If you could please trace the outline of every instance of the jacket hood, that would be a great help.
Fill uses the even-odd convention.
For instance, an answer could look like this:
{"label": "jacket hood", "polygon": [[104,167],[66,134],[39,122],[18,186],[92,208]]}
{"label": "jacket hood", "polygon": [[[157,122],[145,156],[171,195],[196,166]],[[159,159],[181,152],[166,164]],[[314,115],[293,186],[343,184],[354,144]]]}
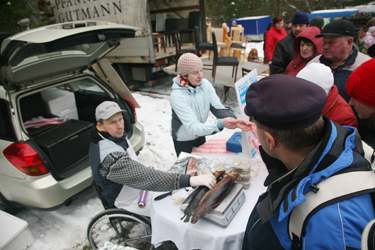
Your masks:
{"label": "jacket hood", "polygon": [[315,46],[317,50],[314,56],[313,54],[313,58],[314,57],[323,53],[323,39],[322,37],[318,38],[314,37],[317,35],[322,33],[321,32],[319,28],[314,26],[311,26],[302,31],[296,38],[294,41],[293,48],[294,46],[294,54],[295,56],[298,55],[300,56],[300,45],[299,47],[300,42],[300,38],[306,38],[312,41],[312,42]]}

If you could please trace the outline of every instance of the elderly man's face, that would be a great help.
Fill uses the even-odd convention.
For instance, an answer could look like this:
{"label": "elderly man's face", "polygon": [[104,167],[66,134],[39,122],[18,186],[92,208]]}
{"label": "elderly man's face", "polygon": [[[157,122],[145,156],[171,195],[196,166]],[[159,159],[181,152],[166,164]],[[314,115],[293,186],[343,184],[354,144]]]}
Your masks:
{"label": "elderly man's face", "polygon": [[292,31],[294,36],[296,36],[302,32],[302,31],[308,27],[308,25],[306,24],[293,24],[292,27]]}
{"label": "elderly man's face", "polygon": [[339,36],[340,37],[328,36],[323,36],[323,53],[325,58],[333,63],[340,63],[346,59],[348,57],[352,47],[353,38],[351,37]]}

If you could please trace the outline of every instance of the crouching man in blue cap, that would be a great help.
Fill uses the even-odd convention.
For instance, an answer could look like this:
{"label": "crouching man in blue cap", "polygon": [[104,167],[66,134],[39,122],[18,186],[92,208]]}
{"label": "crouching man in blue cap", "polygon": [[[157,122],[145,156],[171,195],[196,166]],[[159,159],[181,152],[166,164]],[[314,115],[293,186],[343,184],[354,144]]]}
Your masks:
{"label": "crouching man in blue cap", "polygon": [[272,75],[252,84],[247,91],[245,112],[256,126],[258,135],[261,142],[260,153],[269,173],[264,184],[269,189],[260,196],[250,216],[244,237],[242,249],[361,249],[361,236],[366,224],[375,218],[371,195],[374,190],[374,174],[368,161],[363,158],[361,141],[355,128],[342,127],[321,114],[326,102],[326,94],[322,88],[306,80],[287,75]]}

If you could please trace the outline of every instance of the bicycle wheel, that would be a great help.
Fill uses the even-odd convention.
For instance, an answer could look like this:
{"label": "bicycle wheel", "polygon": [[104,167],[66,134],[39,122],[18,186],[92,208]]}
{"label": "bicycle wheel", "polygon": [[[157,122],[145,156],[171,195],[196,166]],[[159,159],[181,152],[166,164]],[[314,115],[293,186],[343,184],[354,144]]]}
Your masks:
{"label": "bicycle wheel", "polygon": [[153,246],[151,243],[151,223],[148,218],[135,214],[130,213],[122,209],[118,209],[108,209],[101,212],[94,217],[89,223],[87,231],[87,237],[89,242],[93,249],[98,249],[108,243],[119,246],[127,246],[142,250],[152,250]]}

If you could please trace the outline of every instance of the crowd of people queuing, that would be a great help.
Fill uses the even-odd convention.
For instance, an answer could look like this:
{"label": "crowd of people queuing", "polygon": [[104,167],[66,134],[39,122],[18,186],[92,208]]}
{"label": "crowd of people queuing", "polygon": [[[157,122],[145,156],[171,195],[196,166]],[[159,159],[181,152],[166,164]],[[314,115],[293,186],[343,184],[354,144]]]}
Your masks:
{"label": "crowd of people queuing", "polygon": [[[363,244],[368,245],[367,237],[374,237],[362,233],[367,225],[374,227],[375,214],[373,200],[374,195],[375,121],[375,59],[373,54],[375,31],[375,16],[371,19],[359,30],[349,18],[335,20],[325,25],[323,17],[317,17],[310,21],[305,13],[299,12],[294,16],[290,33],[275,44],[275,33],[279,19],[273,19],[273,27],[265,31],[265,60],[270,66],[270,75],[251,85],[247,91],[245,112],[256,127],[261,144],[260,153],[269,173],[264,183],[268,191],[261,195],[250,216],[244,237],[243,250],[248,249],[367,249]],[[324,183],[327,191],[332,192],[344,183],[351,188],[361,183],[370,188],[360,187],[362,191],[359,195],[351,194],[345,198],[337,196],[329,202],[315,204],[324,194],[319,193],[320,183]],[[304,230],[296,233],[291,217],[294,209],[303,221]],[[305,217],[301,217],[301,207],[314,210],[313,216],[306,213]],[[355,177],[351,173],[361,171],[370,179]],[[313,192],[320,195],[307,195]],[[345,174],[350,177],[346,179]]]}

